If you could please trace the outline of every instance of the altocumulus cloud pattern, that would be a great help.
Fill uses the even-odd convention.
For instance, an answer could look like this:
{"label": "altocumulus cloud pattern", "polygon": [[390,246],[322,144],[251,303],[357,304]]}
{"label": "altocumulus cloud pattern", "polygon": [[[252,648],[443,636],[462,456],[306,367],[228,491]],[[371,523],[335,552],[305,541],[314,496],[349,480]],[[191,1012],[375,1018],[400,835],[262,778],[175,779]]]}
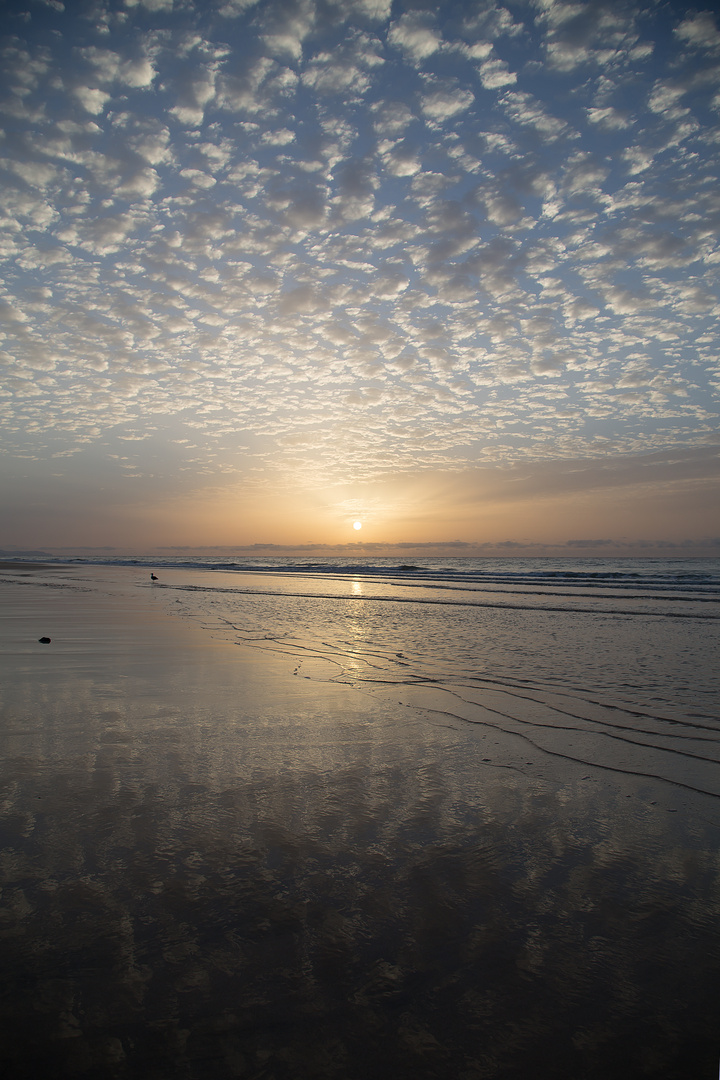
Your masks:
{"label": "altocumulus cloud pattern", "polygon": [[699,447],[713,440],[717,381],[720,35],[713,13],[676,4],[543,1],[417,5],[378,0],[129,0],[119,3],[32,1],[5,4],[2,64],[2,428],[7,452],[25,459],[93,455],[110,474],[281,476],[319,483],[376,477],[384,472]]}

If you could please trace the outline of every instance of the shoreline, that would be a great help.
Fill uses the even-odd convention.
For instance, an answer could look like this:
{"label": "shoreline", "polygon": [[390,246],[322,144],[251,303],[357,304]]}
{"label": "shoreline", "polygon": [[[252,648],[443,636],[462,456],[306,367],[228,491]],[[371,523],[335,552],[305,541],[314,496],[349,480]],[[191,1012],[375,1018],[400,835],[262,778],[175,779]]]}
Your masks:
{"label": "shoreline", "polygon": [[[354,662],[344,675],[332,650],[301,637],[247,632],[228,621],[183,603],[205,581],[214,589],[217,582],[214,571],[170,569],[157,586],[132,567],[46,565],[27,575],[14,567],[0,589],[15,582],[21,591],[14,627],[34,592],[36,606],[62,611],[59,626],[39,617],[25,635],[25,648],[35,655],[31,665],[14,673],[34,678],[46,667],[51,678],[60,674],[67,680],[75,663],[101,679],[132,679],[133,663],[149,697],[153,697],[153,680],[165,687],[175,669],[184,669],[185,695],[207,692],[206,674],[192,686],[193,665],[205,666],[204,655],[213,658],[224,693],[242,694],[248,701],[247,715],[262,709],[271,688],[274,701],[303,699],[309,708],[386,717],[382,735],[393,741],[392,727],[432,733],[444,729],[461,754],[470,754],[479,773],[490,767],[525,771],[528,783],[539,781],[561,787],[590,771],[594,781],[633,797],[676,809],[698,797],[705,805],[705,819],[720,822],[720,763],[712,755],[706,764],[701,744],[693,745],[682,732],[682,716],[666,707],[654,743],[641,736],[633,768],[633,734],[616,724],[618,702],[598,700],[577,703],[560,687],[533,693],[531,684],[476,680],[476,685],[439,678],[432,671],[406,685],[390,672],[387,686],[354,674]],[[351,594],[338,600],[394,603],[395,597]],[[265,595],[261,588],[237,594],[244,603]],[[610,739],[600,744],[592,728],[599,723]],[[53,642],[39,652],[34,648],[43,635]],[[694,771],[698,779],[705,773],[705,785],[688,783]],[[245,684],[229,689],[241,669]],[[7,656],[12,656],[13,646],[8,640],[2,643]],[[482,748],[488,739],[493,748],[491,759]],[[643,713],[630,705],[627,720]],[[568,736],[576,755],[563,749]],[[271,593],[280,603],[293,596]],[[669,737],[680,724],[681,740]],[[679,752],[669,768],[666,754]],[[572,725],[577,721],[586,726],[584,733]],[[128,671],[116,670],[120,657]],[[700,722],[698,738],[707,737]],[[652,753],[661,755],[652,768]],[[576,753],[586,743],[585,757]],[[625,753],[616,759],[615,746]],[[58,653],[66,669],[58,668]],[[544,711],[548,718],[536,726]],[[92,632],[82,628],[90,620]],[[631,742],[615,741],[631,735]]]}

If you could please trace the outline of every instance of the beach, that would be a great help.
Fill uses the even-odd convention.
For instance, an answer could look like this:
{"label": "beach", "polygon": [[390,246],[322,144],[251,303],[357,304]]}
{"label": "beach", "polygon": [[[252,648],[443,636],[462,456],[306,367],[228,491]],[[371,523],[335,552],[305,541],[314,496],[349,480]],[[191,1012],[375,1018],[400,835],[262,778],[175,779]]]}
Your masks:
{"label": "beach", "polygon": [[368,1078],[681,1078],[717,1075],[720,983],[720,721],[710,665],[719,626],[710,601],[701,606],[682,590],[588,597],[586,585],[511,585],[476,586],[404,573],[300,574],[162,567],[154,584],[147,567],[37,564],[5,564],[0,571],[2,683],[0,1068],[6,1077],[361,1079]]}

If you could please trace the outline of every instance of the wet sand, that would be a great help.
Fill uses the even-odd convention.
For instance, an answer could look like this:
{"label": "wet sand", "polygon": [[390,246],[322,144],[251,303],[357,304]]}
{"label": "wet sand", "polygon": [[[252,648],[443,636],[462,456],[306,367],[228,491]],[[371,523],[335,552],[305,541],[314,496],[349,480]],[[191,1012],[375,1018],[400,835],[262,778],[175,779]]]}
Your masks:
{"label": "wet sand", "polygon": [[487,733],[445,721],[428,696],[377,693],[296,676],[286,656],[217,639],[195,620],[169,617],[165,599],[134,571],[2,567],[0,637],[5,672],[1,706],[0,1069],[4,1077],[169,1078],[457,1078],[683,1078],[717,1075],[720,956],[720,816],[715,799],[558,760],[504,732]]}

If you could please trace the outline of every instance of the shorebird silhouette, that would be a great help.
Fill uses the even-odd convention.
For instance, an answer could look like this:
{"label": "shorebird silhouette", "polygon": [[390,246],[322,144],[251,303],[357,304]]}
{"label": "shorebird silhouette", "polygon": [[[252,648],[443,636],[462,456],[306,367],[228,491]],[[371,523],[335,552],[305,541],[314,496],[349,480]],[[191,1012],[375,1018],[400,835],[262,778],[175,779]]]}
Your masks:
{"label": "shorebird silhouette", "polygon": [[156,581],[158,580],[157,576],[153,573],[151,571],[151,579],[152,581]]}

